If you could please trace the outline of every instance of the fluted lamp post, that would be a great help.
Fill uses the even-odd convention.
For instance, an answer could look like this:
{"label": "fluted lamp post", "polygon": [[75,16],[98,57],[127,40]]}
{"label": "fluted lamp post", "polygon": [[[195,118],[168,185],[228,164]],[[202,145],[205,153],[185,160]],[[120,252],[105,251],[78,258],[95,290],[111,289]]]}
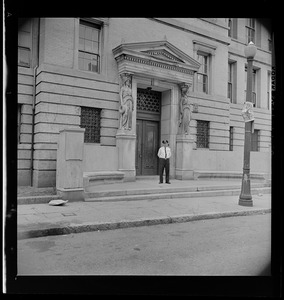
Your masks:
{"label": "fluted lamp post", "polygon": [[[253,202],[251,194],[250,177],[250,159],[251,141],[251,137],[253,122],[250,118],[251,115],[248,110],[244,109],[247,111],[247,114],[243,116],[245,120],[245,129],[244,152],[243,171],[242,182],[241,193],[239,197],[239,205],[246,206],[253,206]],[[256,53],[257,49],[253,42],[250,42],[245,48],[244,52],[247,59],[247,82],[246,99],[245,108],[252,107],[252,90],[253,68],[253,60]]]}

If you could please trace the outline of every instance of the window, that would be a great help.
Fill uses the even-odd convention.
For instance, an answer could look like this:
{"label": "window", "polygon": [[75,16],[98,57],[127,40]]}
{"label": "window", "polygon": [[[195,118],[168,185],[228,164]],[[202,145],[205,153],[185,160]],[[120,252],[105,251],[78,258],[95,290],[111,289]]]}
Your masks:
{"label": "window", "polygon": [[31,20],[27,18],[20,18],[18,21],[18,65],[21,66],[26,67],[30,67],[31,53],[32,44],[31,33]]}
{"label": "window", "polygon": [[18,104],[17,120],[17,139],[18,143],[20,143],[20,139],[21,127],[21,111],[22,105],[20,104]]}
{"label": "window", "polygon": [[235,18],[229,18],[228,23],[229,30],[228,31],[228,36],[236,39],[237,37],[237,19]]}
{"label": "window", "polygon": [[251,135],[251,151],[259,151],[259,130],[254,130],[254,131]]}
{"label": "window", "polygon": [[236,97],[235,92],[236,94],[235,79],[235,62],[229,62],[228,65],[228,93],[227,97],[229,98],[231,103],[236,103]]}
{"label": "window", "polygon": [[209,122],[207,121],[203,121],[197,120],[197,135],[196,144],[197,148],[209,148]]}
{"label": "window", "polygon": [[79,35],[79,55],[78,59],[79,69],[87,71],[99,73],[100,71],[100,26],[98,25],[80,20]]}
{"label": "window", "polygon": [[[254,68],[253,70],[252,87],[252,101],[254,105],[255,108],[255,106],[259,107],[257,102],[256,99],[257,101],[256,86],[256,82],[257,72]],[[247,86],[247,67],[245,67],[245,86]],[[246,100],[246,89],[245,91],[245,102]]]}
{"label": "window", "polygon": [[271,74],[268,70],[267,79],[267,109],[270,110],[271,96]]}
{"label": "window", "polygon": [[272,51],[272,40],[270,39],[268,39],[268,50],[271,51]]}
{"label": "window", "polygon": [[233,127],[230,127],[229,132],[229,151],[233,151]]}
{"label": "window", "polygon": [[80,127],[85,129],[84,142],[87,143],[100,143],[100,139],[101,115],[101,109],[97,108],[87,107],[81,107],[81,118]]}
{"label": "window", "polygon": [[252,41],[255,45],[255,19],[251,18],[249,18],[247,19],[246,32],[246,37],[247,43],[251,42]]}
{"label": "window", "polygon": [[201,65],[197,73],[197,91],[205,93],[208,93],[208,79],[209,69],[208,71],[209,63],[209,56],[204,54],[198,53],[197,58],[197,59]]}

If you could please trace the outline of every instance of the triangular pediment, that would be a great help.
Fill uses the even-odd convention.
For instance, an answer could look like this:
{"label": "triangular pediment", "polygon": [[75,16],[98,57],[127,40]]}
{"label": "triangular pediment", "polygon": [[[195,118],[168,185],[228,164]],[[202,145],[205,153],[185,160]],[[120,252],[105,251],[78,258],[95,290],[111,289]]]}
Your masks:
{"label": "triangular pediment", "polygon": [[155,50],[150,50],[142,51],[140,52],[146,53],[158,59],[170,61],[183,62],[185,62],[179,58],[168,51],[164,49],[153,49]]}
{"label": "triangular pediment", "polygon": [[150,59],[153,61],[169,64],[176,64],[196,72],[200,67],[200,63],[178,48],[169,42],[165,40],[161,41],[146,42],[132,43],[123,43],[114,49],[113,50],[114,55],[116,59],[121,55],[129,55],[137,58],[146,59]]}

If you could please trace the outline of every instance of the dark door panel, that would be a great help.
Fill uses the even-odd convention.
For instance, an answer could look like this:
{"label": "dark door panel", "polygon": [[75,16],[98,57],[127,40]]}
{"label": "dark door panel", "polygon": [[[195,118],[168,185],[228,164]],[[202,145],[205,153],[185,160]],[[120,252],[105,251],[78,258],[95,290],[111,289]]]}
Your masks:
{"label": "dark door panel", "polygon": [[136,148],[136,175],[158,175],[158,157],[157,157],[159,137],[159,122],[150,121],[146,120],[137,120],[137,128],[136,133],[137,131]]}

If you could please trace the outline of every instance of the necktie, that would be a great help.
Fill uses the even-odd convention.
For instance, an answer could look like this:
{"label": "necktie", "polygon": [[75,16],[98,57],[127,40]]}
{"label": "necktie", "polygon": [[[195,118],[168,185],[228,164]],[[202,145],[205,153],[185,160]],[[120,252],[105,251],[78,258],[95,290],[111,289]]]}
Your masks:
{"label": "necktie", "polygon": [[165,148],[164,146],[165,150],[165,160],[167,157],[166,146]]}

